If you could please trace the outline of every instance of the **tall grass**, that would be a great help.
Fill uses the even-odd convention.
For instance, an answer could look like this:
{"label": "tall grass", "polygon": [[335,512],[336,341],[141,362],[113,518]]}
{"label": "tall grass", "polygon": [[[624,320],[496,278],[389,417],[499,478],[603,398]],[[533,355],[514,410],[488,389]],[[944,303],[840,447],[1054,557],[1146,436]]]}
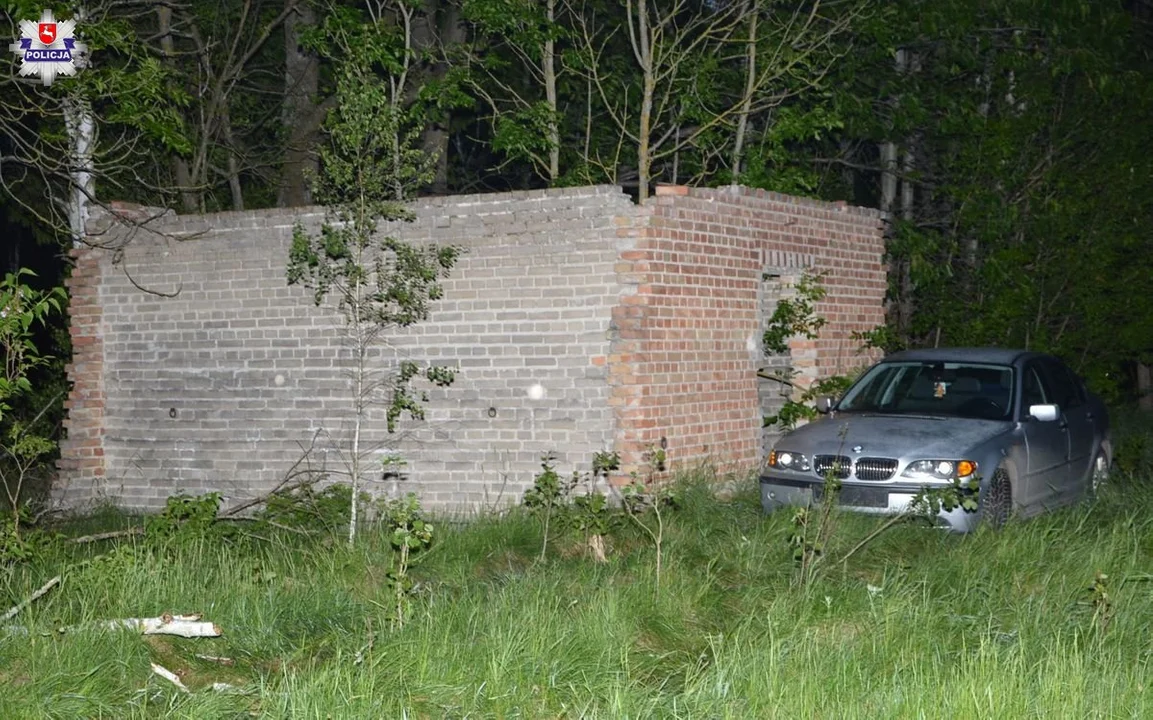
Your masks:
{"label": "tall grass", "polygon": [[[257,717],[956,718],[1153,718],[1153,634],[1153,497],[1147,477],[1121,482],[1099,502],[962,538],[919,527],[899,527],[868,546],[845,567],[829,565],[813,584],[798,587],[787,541],[789,514],[762,515],[753,486],[723,502],[698,485],[688,488],[683,508],[670,516],[662,585],[654,586],[652,547],[626,528],[610,537],[610,563],[600,566],[563,542],[541,563],[539,524],[516,513],[441,529],[438,543],[419,567],[414,612],[399,632],[386,621],[392,597],[385,581],[392,557],[386,538],[367,533],[357,547],[285,536],[189,541],[168,545],[138,541],[105,546],[96,560],[62,544],[34,562],[0,569],[0,610],[16,603],[52,575],[64,573],[64,583],[12,620],[30,634],[0,631],[0,717]],[[225,629],[223,638],[188,640],[82,628],[93,620],[165,613],[199,611]],[[847,549],[878,521],[854,516],[839,519],[835,545]],[[149,672],[152,661],[181,674],[193,693],[184,694]],[[1107,602],[1088,592],[1097,571],[1106,573]],[[198,654],[232,658],[232,667],[197,658]],[[229,683],[236,692],[212,691],[213,682]]]}

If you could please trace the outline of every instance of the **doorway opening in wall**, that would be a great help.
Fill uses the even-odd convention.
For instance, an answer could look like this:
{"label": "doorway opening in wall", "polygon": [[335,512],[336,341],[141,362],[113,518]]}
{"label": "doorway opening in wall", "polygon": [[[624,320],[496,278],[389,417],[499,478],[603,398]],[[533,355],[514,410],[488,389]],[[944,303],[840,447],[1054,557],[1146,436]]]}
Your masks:
{"label": "doorway opening in wall", "polygon": [[[757,362],[758,394],[763,421],[762,428],[762,464],[783,430],[773,420],[778,416],[785,404],[793,395],[793,364],[791,355],[788,351],[780,352],[780,348],[769,348],[762,341],[759,345]],[[762,273],[758,319],[758,326],[763,330],[776,311],[777,305],[796,279],[796,275],[780,268],[765,268]]]}

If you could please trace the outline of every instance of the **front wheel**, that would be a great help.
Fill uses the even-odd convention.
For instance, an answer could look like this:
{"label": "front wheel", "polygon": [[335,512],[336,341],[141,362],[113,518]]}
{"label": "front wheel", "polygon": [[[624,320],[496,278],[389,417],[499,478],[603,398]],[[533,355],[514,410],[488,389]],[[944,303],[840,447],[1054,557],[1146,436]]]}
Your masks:
{"label": "front wheel", "polygon": [[1011,482],[1008,472],[1001,466],[995,472],[991,480],[984,499],[982,510],[985,521],[994,529],[999,529],[1005,526],[1011,518],[1012,512],[1012,491]]}
{"label": "front wheel", "polygon": [[1110,473],[1110,469],[1107,457],[1103,451],[1099,451],[1094,461],[1088,487],[1088,497],[1091,499],[1096,499],[1107,485]]}

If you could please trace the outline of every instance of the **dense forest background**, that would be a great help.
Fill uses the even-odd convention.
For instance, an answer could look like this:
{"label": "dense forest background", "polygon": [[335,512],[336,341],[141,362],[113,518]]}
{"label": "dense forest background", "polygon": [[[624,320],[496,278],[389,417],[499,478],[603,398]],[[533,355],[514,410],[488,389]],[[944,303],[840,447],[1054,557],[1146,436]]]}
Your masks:
{"label": "dense forest background", "polygon": [[[750,186],[880,208],[890,214],[888,324],[871,339],[882,347],[990,344],[1056,351],[1112,398],[1130,397],[1153,361],[1153,35],[1152,0],[423,0],[94,0],[79,7],[49,4],[59,18],[76,17],[79,35],[91,51],[82,70],[47,87],[9,71],[0,80],[0,218],[5,268],[32,267],[50,285],[66,273],[65,255],[94,204],[123,200],[193,212],[310,204],[322,147],[338,140],[325,123],[348,97],[376,97],[392,128],[381,162],[396,163],[396,198],[603,182],[620,184],[644,203],[654,183]],[[7,2],[9,36],[18,38],[18,22],[40,17],[40,3]]]}

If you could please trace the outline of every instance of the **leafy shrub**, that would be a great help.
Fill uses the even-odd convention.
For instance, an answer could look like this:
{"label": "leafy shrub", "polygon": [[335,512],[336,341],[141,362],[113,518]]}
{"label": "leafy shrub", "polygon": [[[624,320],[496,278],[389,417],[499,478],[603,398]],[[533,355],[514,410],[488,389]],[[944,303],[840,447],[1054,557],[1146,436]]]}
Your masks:
{"label": "leafy shrub", "polygon": [[22,521],[21,508],[27,482],[39,465],[57,449],[53,425],[44,421],[60,408],[61,388],[52,396],[46,397],[35,389],[32,381],[34,372],[49,365],[55,359],[41,352],[34,341],[34,334],[37,328],[45,325],[48,318],[60,311],[66,299],[62,287],[40,292],[28,286],[25,280],[36,275],[29,270],[23,268],[15,273],[8,273],[0,282],[0,477],[11,512],[10,520],[12,531],[18,538]]}
{"label": "leafy shrub", "polygon": [[562,478],[555,470],[555,454],[551,452],[542,457],[541,470],[535,478],[533,487],[526,491],[522,504],[542,520],[542,543],[540,557],[542,561],[546,555],[554,518],[557,526],[563,531],[574,532],[583,536],[588,547],[599,561],[605,559],[604,537],[619,517],[610,505],[608,498],[597,489],[598,480],[619,468],[619,456],[615,453],[603,452],[595,454],[590,474],[574,470],[570,477]]}
{"label": "leafy shrub", "polygon": [[153,541],[187,540],[206,537],[217,532],[216,523],[221,500],[219,493],[208,493],[197,497],[181,493],[168,498],[164,510],[157,514],[148,517],[145,522],[145,537]]}
{"label": "leafy shrub", "polygon": [[[317,490],[316,485],[311,483],[271,495],[256,517],[259,522],[267,526],[285,528],[313,533],[336,534],[349,526],[351,511],[352,490],[351,485],[336,483]],[[361,505],[368,501],[368,496],[362,493],[360,497]]]}
{"label": "leafy shrub", "polygon": [[402,627],[411,607],[411,598],[414,586],[410,573],[411,569],[421,558],[423,552],[432,546],[434,539],[434,526],[425,516],[419,500],[415,494],[409,493],[403,498],[380,501],[378,505],[382,527],[395,554],[393,567],[387,575],[395,600],[391,618],[397,627]]}

